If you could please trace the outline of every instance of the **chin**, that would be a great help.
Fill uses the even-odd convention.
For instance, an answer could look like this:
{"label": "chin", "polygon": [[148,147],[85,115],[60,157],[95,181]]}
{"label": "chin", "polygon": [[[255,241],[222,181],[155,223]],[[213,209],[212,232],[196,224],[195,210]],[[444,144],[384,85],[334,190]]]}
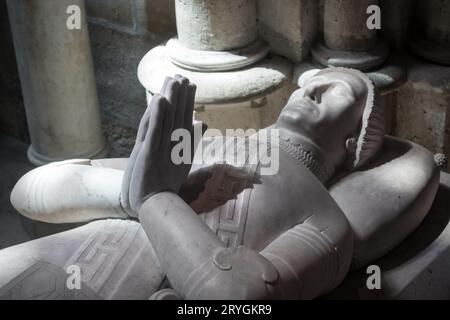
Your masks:
{"label": "chin", "polygon": [[277,121],[277,123],[289,126],[290,128],[294,126],[295,127],[301,127],[305,125],[317,123],[317,119],[316,118],[312,113],[307,111],[308,110],[299,109],[295,110],[287,109],[282,112],[279,117]]}
{"label": "chin", "polygon": [[294,118],[287,116],[280,116],[277,121],[277,123],[278,127],[283,128],[289,129],[291,130],[301,127],[301,123],[300,119]]}

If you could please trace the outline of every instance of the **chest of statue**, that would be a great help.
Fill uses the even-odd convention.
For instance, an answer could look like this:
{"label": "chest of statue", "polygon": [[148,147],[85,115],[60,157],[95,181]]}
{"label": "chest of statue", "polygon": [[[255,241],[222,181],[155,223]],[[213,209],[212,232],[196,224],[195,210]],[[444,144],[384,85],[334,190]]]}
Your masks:
{"label": "chest of statue", "polygon": [[[208,168],[210,177],[203,183],[203,189],[190,205],[227,246],[234,247],[244,244],[255,249],[261,249],[285,231],[310,216],[308,194],[311,190],[310,186],[321,183],[305,168],[297,163],[293,163],[283,156],[280,159],[280,171],[274,175],[261,175],[257,165],[247,163],[240,167],[223,164],[218,164]],[[323,188],[319,188],[321,193],[327,191]]]}

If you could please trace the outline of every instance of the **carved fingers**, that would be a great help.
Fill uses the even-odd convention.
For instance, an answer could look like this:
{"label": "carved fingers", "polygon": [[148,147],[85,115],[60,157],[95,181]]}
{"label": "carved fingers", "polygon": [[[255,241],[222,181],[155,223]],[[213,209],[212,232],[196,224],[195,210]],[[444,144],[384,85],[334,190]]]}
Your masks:
{"label": "carved fingers", "polygon": [[174,115],[174,108],[165,97],[156,93],[152,99],[150,117],[144,139],[137,155],[135,161],[131,176],[129,196],[131,209],[137,212],[146,198],[159,191],[169,189],[170,185],[164,183],[161,174],[164,174],[164,164],[167,160],[166,156],[164,153],[168,145],[167,140],[170,139],[169,131],[164,128],[172,126]]}
{"label": "carved fingers", "polygon": [[[152,98],[145,111],[140,121],[136,138],[134,146],[127,163],[122,182],[120,201],[122,208],[131,216],[137,216],[130,207],[130,197],[129,197],[131,177],[135,164],[137,156],[138,155],[148,131],[149,125],[150,120],[153,107],[159,102]],[[166,78],[161,91],[162,95],[171,95],[171,91],[173,91],[171,78]]]}
{"label": "carved fingers", "polygon": [[[155,94],[152,99],[147,111],[145,112],[139,127],[136,144],[129,161],[127,172],[124,177],[124,184],[129,184],[128,195],[130,206],[134,212],[139,209],[145,199],[155,193],[163,191],[172,191],[177,192],[189,171],[190,165],[186,164],[174,165],[171,159],[171,153],[173,144],[171,139],[173,131],[177,129],[187,129],[192,135],[193,131],[192,117],[194,105],[195,86],[189,83],[188,79],[177,75],[174,79],[167,78],[160,94]],[[127,191],[125,186],[122,190]],[[127,198],[125,194],[124,201]]]}
{"label": "carved fingers", "polygon": [[188,79],[178,75],[174,78],[180,83],[181,86],[177,108],[177,118],[175,128],[183,128],[191,132],[193,124],[193,115],[195,94],[196,90],[196,86],[188,81]]}

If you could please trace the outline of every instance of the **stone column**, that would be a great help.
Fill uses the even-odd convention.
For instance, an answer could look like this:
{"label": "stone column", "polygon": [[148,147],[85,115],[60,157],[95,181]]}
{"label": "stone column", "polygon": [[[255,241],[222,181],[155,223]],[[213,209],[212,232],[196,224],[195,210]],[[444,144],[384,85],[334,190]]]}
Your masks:
{"label": "stone column", "polygon": [[371,30],[367,28],[366,24],[368,16],[366,12],[369,5],[378,5],[378,1],[370,0],[325,0],[324,5],[324,10],[323,41],[319,41],[313,49],[313,57],[320,63],[324,65],[341,66],[354,68],[362,70],[369,70],[377,67],[383,64],[387,57],[389,52],[388,48],[385,42],[377,38],[377,30]]}
{"label": "stone column", "polygon": [[326,46],[333,49],[345,51],[366,51],[376,47],[376,30],[371,30],[366,27],[366,8],[373,4],[378,5],[378,0],[360,0],[356,1],[346,0],[326,0],[324,4],[324,41]]}
{"label": "stone column", "polygon": [[[102,134],[98,101],[83,0],[8,0],[8,10],[20,77],[31,141],[28,153],[29,160],[37,165],[70,158],[91,158],[104,156],[106,152],[105,140]],[[66,11],[69,5],[77,5],[81,10],[81,29],[69,30],[66,23],[69,15]]]}
{"label": "stone column", "polygon": [[[256,6],[254,0],[236,0],[232,1],[210,0],[181,0],[175,2],[178,38],[171,39],[168,43],[168,49],[169,55],[173,62],[179,66],[194,70],[214,71],[234,69],[248,65],[261,60],[268,53],[268,47],[259,40],[256,16]],[[237,50],[242,53],[228,54]]]}
{"label": "stone column", "polygon": [[423,22],[423,26],[424,30],[418,30],[417,37],[412,40],[410,44],[411,48],[415,53],[424,58],[433,62],[450,65],[450,1],[434,0],[427,0],[420,4],[420,8],[419,13]]}
{"label": "stone column", "polygon": [[210,127],[219,129],[232,128],[251,128],[258,129],[274,121],[291,91],[292,87],[288,82],[292,64],[280,57],[265,58],[270,49],[258,36],[256,9],[256,0],[236,0],[232,1],[214,0],[175,0],[176,16],[178,36],[171,39],[166,44],[150,50],[141,61],[137,71],[139,79],[145,88],[149,97],[160,89],[166,76],[184,75],[197,85],[195,118],[207,122]]}

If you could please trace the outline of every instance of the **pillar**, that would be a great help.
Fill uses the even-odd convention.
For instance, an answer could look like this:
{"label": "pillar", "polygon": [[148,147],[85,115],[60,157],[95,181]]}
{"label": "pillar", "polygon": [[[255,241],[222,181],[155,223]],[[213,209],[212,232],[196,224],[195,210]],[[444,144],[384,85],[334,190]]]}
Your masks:
{"label": "pillar", "polygon": [[179,34],[167,42],[149,51],[140,62],[138,69],[138,76],[149,97],[160,89],[166,76],[181,74],[197,85],[195,118],[206,122],[210,128],[224,129],[228,128],[257,129],[273,123],[292,90],[289,79],[291,71],[291,63],[285,59],[277,56],[268,57],[269,47],[259,38],[256,11],[256,0],[236,0],[232,1],[212,0],[175,0],[177,30]]}
{"label": "pillar", "polygon": [[411,0],[380,0],[379,3],[381,9],[382,19],[382,27],[380,31],[383,38],[387,40],[391,48],[399,51],[404,50],[407,46],[407,42],[411,17]]}
{"label": "pillar", "polygon": [[447,65],[450,65],[450,1],[434,0],[427,0],[421,4],[420,17],[423,22],[423,27],[424,31],[419,30],[416,33],[416,37],[412,39],[410,46],[413,52],[430,61]]}
{"label": "pillar", "polygon": [[[106,150],[105,140],[101,130],[100,115],[84,6],[84,0],[8,0],[8,10],[24,100],[31,144],[28,150],[28,156],[31,162],[37,165],[70,158],[92,158],[105,156]],[[81,29],[68,30],[66,23],[69,15],[66,11],[69,5],[77,5],[81,10]]]}
{"label": "pillar", "polygon": [[387,57],[389,52],[388,48],[385,42],[377,38],[377,30],[371,30],[367,28],[366,23],[368,16],[366,12],[368,6],[375,4],[376,6],[379,1],[369,0],[325,0],[324,5],[323,41],[319,41],[312,51],[314,58],[323,65],[340,66],[355,68],[363,71],[375,68],[383,64]]}

